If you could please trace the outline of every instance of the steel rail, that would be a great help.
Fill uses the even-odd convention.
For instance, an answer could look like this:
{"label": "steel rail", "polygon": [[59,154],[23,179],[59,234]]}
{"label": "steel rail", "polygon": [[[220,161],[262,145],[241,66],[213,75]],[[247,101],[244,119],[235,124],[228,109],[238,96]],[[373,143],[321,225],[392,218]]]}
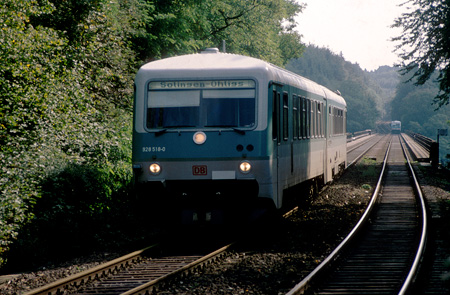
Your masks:
{"label": "steel rail", "polygon": [[346,238],[337,246],[329,256],[325,259],[306,277],[292,289],[285,295],[303,294],[310,286],[312,281],[336,260],[342,252],[356,236],[356,235],[366,223],[370,216],[376,204],[384,175],[385,170],[391,146],[392,141],[390,141],[389,145],[385,154],[382,169],[378,181],[370,202],[367,207],[364,213],[356,225]]}
{"label": "steel rail", "polygon": [[[54,282],[26,293],[23,295],[40,295],[59,294],[63,293],[63,289],[69,286],[75,286],[78,284],[83,284],[84,282],[91,281],[100,276],[108,274],[125,267],[129,262],[138,260],[144,252],[156,247],[158,245],[154,245],[129,254],[80,273],[71,276]],[[159,284],[182,274],[209,263],[214,260],[222,256],[235,243],[231,243],[213,252],[177,269],[158,278],[150,281],[121,294],[124,295],[148,294],[152,290]]]}
{"label": "steel rail", "polygon": [[[347,168],[352,166],[353,165],[358,161],[371,149],[379,142],[381,141],[377,141],[365,150],[349,164],[348,163]],[[348,151],[348,153],[352,151],[355,150],[353,149],[350,151]],[[362,146],[363,144],[357,147],[357,148]],[[364,144],[368,142],[368,141],[364,143]]]}
{"label": "steel rail", "polygon": [[420,242],[412,266],[404,283],[398,295],[405,295],[410,290],[414,283],[418,273],[420,266],[420,264],[423,258],[426,246],[426,243],[428,235],[428,218],[426,208],[425,200],[419,183],[417,179],[413,168],[407,152],[402,141],[403,137],[401,135],[401,144],[403,152],[407,160],[407,163],[411,173],[413,179],[416,192],[421,205],[422,224],[422,228]]}
{"label": "steel rail", "polygon": [[373,135],[369,136],[367,139],[363,139],[365,140],[357,144],[354,144],[356,145],[352,148],[347,150],[347,153],[349,153],[360,147],[365,144],[369,142],[374,136],[375,135]]}
{"label": "steel rail", "polygon": [[234,245],[234,243],[231,243],[193,262],[175,271],[137,287],[133,289],[123,293],[120,295],[136,295],[140,294],[144,295],[147,294],[151,294],[151,292],[155,287],[158,284],[164,281],[170,280],[170,279],[183,273],[194,269],[208,263],[224,254],[230,247]]}
{"label": "steel rail", "polygon": [[150,246],[123,256],[113,260],[84,271],[56,281],[47,285],[41,287],[30,291],[23,295],[42,295],[57,294],[61,292],[61,289],[71,286],[87,281],[92,280],[103,275],[106,275],[126,266],[129,262],[138,260],[142,255],[145,252],[157,246],[157,244]]}

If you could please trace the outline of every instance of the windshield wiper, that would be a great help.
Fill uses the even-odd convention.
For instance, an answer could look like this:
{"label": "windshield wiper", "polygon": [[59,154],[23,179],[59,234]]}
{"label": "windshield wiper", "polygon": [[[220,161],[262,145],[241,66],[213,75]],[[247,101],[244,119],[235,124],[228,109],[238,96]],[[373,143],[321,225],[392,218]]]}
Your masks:
{"label": "windshield wiper", "polygon": [[246,131],[237,127],[232,127],[233,130],[238,133],[242,135],[245,135]]}
{"label": "windshield wiper", "polygon": [[167,128],[166,128],[159,130],[156,132],[155,131],[155,136],[159,136],[165,133],[166,131],[167,133]]}
{"label": "windshield wiper", "polygon": [[163,127],[163,129],[161,129],[155,132],[155,136],[159,136],[165,133],[170,129],[175,129],[185,127],[194,127],[196,126],[188,125],[178,125],[176,126],[171,126]]}

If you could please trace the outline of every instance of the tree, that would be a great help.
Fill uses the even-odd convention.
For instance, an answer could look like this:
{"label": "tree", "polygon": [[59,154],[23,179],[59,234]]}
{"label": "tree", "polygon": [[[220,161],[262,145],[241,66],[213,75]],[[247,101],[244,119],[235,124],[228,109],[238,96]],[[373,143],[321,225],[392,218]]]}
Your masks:
{"label": "tree", "polygon": [[137,33],[133,20],[140,17],[131,13],[140,2],[123,0],[117,2],[104,1],[71,19],[72,24],[66,23],[62,32],[58,20],[54,23],[50,20],[71,14],[64,9],[72,9],[78,1],[65,2],[57,12],[52,1],[5,0],[0,3],[0,196],[0,267],[4,262],[3,254],[17,237],[19,229],[33,217],[29,210],[42,196],[42,184],[49,175],[61,170],[70,163],[87,165],[94,167],[100,163],[113,171],[123,162],[129,162],[130,124],[131,120],[130,107],[132,100],[132,87],[136,65],[134,53],[129,47],[128,36]]}
{"label": "tree", "polygon": [[294,30],[295,24],[294,17],[303,10],[303,6],[292,0],[253,0],[249,1],[233,0],[146,0],[151,5],[147,11],[150,20],[147,24],[145,34],[132,41],[136,44],[141,59],[149,61],[175,55],[193,53],[208,47],[219,47],[224,39],[226,43],[227,52],[248,55],[268,61],[283,67],[290,59],[300,57],[304,47],[300,42],[300,35]]}
{"label": "tree", "polygon": [[437,79],[439,83],[439,94],[433,99],[440,107],[449,103],[450,89],[450,0],[409,0],[404,5],[410,4],[408,13],[405,13],[396,19],[392,27],[403,28],[403,34],[391,40],[400,42],[396,47],[399,56],[402,60],[400,65],[402,68],[401,73],[404,74],[414,72],[410,80],[416,80],[415,85],[423,85],[426,81],[430,79],[435,71],[439,72]]}
{"label": "tree", "polygon": [[347,103],[347,131],[352,132],[375,127],[375,122],[380,118],[380,111],[377,107],[376,102],[380,99],[375,90],[375,87],[368,77],[358,65],[348,62],[341,56],[334,54],[328,49],[311,45],[306,48],[305,52],[301,58],[291,60],[287,67],[287,69],[306,77],[332,90],[340,90]]}
{"label": "tree", "polygon": [[[232,52],[260,57],[280,65],[301,52],[300,36],[293,30],[293,18],[302,7],[291,0],[66,0],[1,0],[0,5],[0,268],[4,262],[5,255],[25,224],[35,222],[31,209],[48,198],[64,201],[70,194],[72,185],[80,175],[87,181],[83,184],[76,183],[79,195],[100,197],[90,199],[95,213],[102,208],[116,208],[100,202],[112,200],[117,191],[118,202],[131,200],[123,192],[131,181],[131,136],[133,80],[139,65],[146,61],[179,54],[193,53],[207,46],[218,46],[224,38]],[[66,214],[74,206],[61,206],[56,204]],[[60,190],[65,183],[68,191]]]}

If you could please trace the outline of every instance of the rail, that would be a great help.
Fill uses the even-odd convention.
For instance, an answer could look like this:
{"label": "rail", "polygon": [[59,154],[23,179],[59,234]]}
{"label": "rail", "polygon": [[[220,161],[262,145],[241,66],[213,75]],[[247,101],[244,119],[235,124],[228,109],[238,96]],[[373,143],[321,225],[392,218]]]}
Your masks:
{"label": "rail", "polygon": [[358,139],[362,137],[367,136],[372,134],[372,130],[370,129],[365,129],[367,130],[358,131],[351,133],[347,133],[347,142],[350,142],[354,140]]}
{"label": "rail", "polygon": [[[117,273],[121,270],[129,269],[131,265],[142,259],[145,254],[151,250],[158,251],[159,243],[141,250],[134,252],[88,270],[54,282],[36,289],[29,291],[24,295],[44,295],[65,294],[66,290],[71,287],[79,288],[89,282],[109,276],[113,277]],[[199,258],[192,254],[193,260],[187,259],[183,260],[187,263],[182,263],[174,269],[170,267],[158,268],[159,267],[147,268],[145,275],[148,277],[153,270],[158,278],[152,279],[144,282],[139,286],[132,287],[126,291],[118,293],[126,295],[138,295],[151,294],[158,284],[162,283],[181,275],[189,272],[196,268],[202,267],[223,256],[229,248],[233,246],[233,242],[209,254]],[[138,273],[135,272],[131,277],[137,277]],[[153,258],[150,263],[159,260]],[[168,261],[167,257],[162,260]],[[118,282],[121,278],[116,281],[116,287]],[[128,288],[127,284],[124,288]],[[95,289],[93,292],[97,292]]]}
{"label": "rail", "polygon": [[[387,158],[391,149],[391,142],[386,153],[381,174],[377,186],[370,202],[365,212],[353,230],[325,260],[305,278],[290,291],[287,295],[302,294],[306,292],[310,292],[311,285],[315,284],[317,277],[323,277],[324,272],[329,269],[338,258],[344,248],[348,248],[349,241],[353,240],[356,234],[365,222],[369,218],[370,212],[377,201],[377,197],[380,189],[381,183],[387,162]],[[424,256],[428,233],[427,226],[428,228],[427,215],[425,201],[413,170],[405,147],[400,139],[400,143],[407,162],[407,166],[411,177],[414,181],[414,189],[416,192],[416,200],[419,204],[419,215],[421,219],[420,243],[415,250],[411,264],[402,285],[398,286],[398,295],[407,295],[412,289],[417,278],[421,263]],[[338,294],[344,287],[340,281],[334,285]],[[325,294],[331,294],[332,286],[325,290]],[[394,175],[401,175],[396,169]],[[357,290],[352,290],[352,294],[356,294]],[[357,286],[361,286],[359,281],[356,282]],[[343,268],[348,268],[348,266],[343,266]],[[379,233],[374,235],[376,238]],[[370,287],[370,279],[368,282]]]}
{"label": "rail", "polygon": [[413,168],[407,152],[403,142],[400,141],[404,155],[407,161],[408,167],[414,182],[414,187],[416,191],[417,197],[421,205],[420,207],[420,211],[422,219],[422,226],[420,242],[415,257],[413,264],[409,273],[398,295],[403,295],[407,294],[412,288],[415,282],[419,269],[420,264],[423,258],[425,252],[425,248],[428,235],[428,219],[425,201],[420,185],[417,179]]}
{"label": "rail", "polygon": [[391,147],[391,143],[389,143],[384,159],[382,168],[377,185],[372,195],[371,200],[365,211],[365,212],[356,225],[350,233],[336,248],[330,255],[326,258],[306,277],[285,295],[303,294],[306,290],[310,288],[312,282],[326,270],[330,267],[333,262],[337,260],[344,250],[350,243],[354,238],[355,240],[357,234],[363,227],[369,219],[371,213],[374,209],[376,205],[378,198],[379,193],[382,186],[382,182],[387,163],[388,158]]}
{"label": "rail", "polygon": [[410,137],[427,151],[429,152],[430,161],[433,166],[437,166],[439,162],[439,144],[435,141],[432,139],[422,135],[418,133],[415,133],[411,131],[406,131],[405,133],[409,135]]}
{"label": "rail", "polygon": [[140,250],[136,251],[103,264],[93,268],[56,281],[25,293],[25,295],[40,295],[59,294],[63,292],[64,288],[70,286],[74,286],[78,284],[82,284],[90,280],[110,274],[115,272],[120,269],[125,268],[129,264],[140,259],[144,253],[156,247],[158,245],[153,245]]}

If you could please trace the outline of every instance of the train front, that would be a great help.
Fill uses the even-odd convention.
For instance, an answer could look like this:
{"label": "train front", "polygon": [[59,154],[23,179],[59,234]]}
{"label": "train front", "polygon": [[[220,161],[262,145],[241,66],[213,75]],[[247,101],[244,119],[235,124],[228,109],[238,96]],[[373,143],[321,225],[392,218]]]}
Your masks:
{"label": "train front", "polygon": [[[261,144],[266,141],[267,132],[257,128],[258,124],[257,107],[263,108],[262,103],[257,100],[259,80],[249,69],[248,58],[218,53],[205,53],[200,54],[177,57],[150,63],[142,67],[136,77],[135,111],[133,137],[133,166],[139,196],[160,213],[165,212],[172,218],[185,224],[196,223],[227,223],[234,219],[246,218],[250,208],[254,206],[259,192],[259,187],[255,171],[261,170],[268,171],[264,167],[267,163],[267,145]],[[269,178],[266,174],[257,176]]]}

